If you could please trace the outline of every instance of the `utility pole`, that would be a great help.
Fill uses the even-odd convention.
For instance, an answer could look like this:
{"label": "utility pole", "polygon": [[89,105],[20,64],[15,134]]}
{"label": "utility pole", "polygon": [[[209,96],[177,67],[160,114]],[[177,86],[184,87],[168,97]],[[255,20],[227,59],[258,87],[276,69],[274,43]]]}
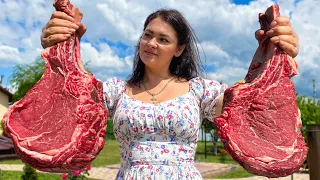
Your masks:
{"label": "utility pole", "polygon": [[315,83],[315,79],[313,79],[313,99],[315,105],[316,103],[316,90]]}

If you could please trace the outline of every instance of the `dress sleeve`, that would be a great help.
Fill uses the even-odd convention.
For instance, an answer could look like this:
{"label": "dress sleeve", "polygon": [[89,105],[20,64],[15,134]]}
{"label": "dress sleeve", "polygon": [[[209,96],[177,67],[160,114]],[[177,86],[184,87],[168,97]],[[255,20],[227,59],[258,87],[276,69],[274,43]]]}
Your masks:
{"label": "dress sleeve", "polygon": [[104,104],[107,109],[108,113],[108,117],[112,117],[114,113],[118,100],[120,96],[124,90],[124,86],[123,81],[122,82],[119,78],[113,77],[115,78],[106,79],[108,80],[103,83],[103,98]]}
{"label": "dress sleeve", "polygon": [[215,114],[216,104],[221,95],[223,95],[224,91],[227,89],[227,85],[219,83],[219,82],[214,80],[200,79],[203,89],[201,101],[200,106],[201,115],[202,119],[207,119],[212,122]]}

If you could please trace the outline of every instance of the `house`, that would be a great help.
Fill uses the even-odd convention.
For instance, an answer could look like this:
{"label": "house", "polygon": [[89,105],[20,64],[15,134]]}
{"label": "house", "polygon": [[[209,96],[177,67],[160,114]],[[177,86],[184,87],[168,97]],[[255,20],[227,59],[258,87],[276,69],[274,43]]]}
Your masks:
{"label": "house", "polygon": [[6,89],[0,85],[0,119],[1,121],[4,115],[7,111],[9,106],[9,103],[13,101],[12,100],[13,94],[11,93]]}
{"label": "house", "polygon": [[[18,158],[17,154],[15,152],[13,143],[11,139],[2,135],[2,128],[0,128],[0,160],[7,159],[14,159]],[[5,113],[8,111],[9,105],[12,101],[13,94],[9,92],[9,91],[0,85],[0,123]]]}

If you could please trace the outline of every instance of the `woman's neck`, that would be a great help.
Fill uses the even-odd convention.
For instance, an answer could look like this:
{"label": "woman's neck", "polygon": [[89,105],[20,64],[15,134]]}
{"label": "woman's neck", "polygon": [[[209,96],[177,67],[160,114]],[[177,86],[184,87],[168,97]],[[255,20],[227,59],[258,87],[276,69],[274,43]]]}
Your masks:
{"label": "woman's neck", "polygon": [[160,70],[162,71],[153,70],[155,71],[148,70],[146,69],[144,74],[143,81],[144,83],[149,85],[149,86],[153,87],[157,85],[163,81],[171,80],[170,79],[175,75],[172,75],[168,68],[166,71]]}

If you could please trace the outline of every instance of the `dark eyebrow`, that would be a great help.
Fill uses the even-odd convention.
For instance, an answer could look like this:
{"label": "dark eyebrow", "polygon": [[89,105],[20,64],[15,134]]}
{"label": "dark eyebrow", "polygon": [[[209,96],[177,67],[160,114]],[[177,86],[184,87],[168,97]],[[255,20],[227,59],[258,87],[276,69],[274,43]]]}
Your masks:
{"label": "dark eyebrow", "polygon": [[[160,34],[161,37],[165,37],[170,38],[170,36],[166,34]],[[146,29],[145,31],[150,33],[153,34],[153,31],[149,29]]]}

